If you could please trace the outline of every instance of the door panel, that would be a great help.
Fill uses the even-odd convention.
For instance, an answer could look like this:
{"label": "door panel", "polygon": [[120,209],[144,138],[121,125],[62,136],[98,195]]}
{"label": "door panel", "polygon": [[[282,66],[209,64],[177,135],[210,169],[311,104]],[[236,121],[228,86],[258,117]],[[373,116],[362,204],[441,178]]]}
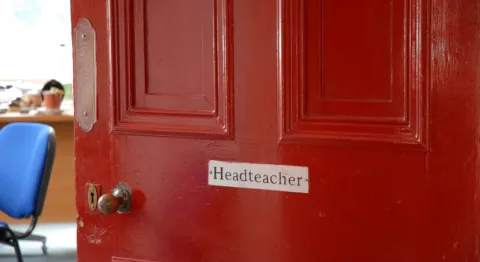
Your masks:
{"label": "door panel", "polygon": [[310,141],[337,140],[348,140],[393,143],[419,149],[425,150],[427,145],[428,112],[427,107],[430,53],[427,47],[431,44],[429,34],[431,18],[426,1],[419,0],[405,1],[359,1],[350,5],[337,1],[296,1],[284,0],[279,13],[283,19],[281,45],[284,51],[279,63],[282,67],[282,103],[280,107],[282,115],[282,138],[304,138]]}
{"label": "door panel", "polygon": [[229,137],[232,130],[230,119],[234,107],[230,106],[232,90],[231,53],[231,9],[229,1],[224,0],[206,1],[145,1],[121,0],[111,1],[112,49],[113,88],[114,130],[126,133],[134,132],[149,135],[158,135],[173,134],[177,136],[192,136]]}
{"label": "door panel", "polygon": [[401,144],[417,144],[420,149],[427,143],[425,135],[428,121],[426,109],[428,65],[430,40],[426,37],[429,33],[431,19],[426,2],[421,0],[401,1],[390,1],[374,0],[353,2],[347,5],[342,1],[293,1],[285,0],[280,15],[284,17],[282,42],[285,55],[282,57],[283,67],[284,108],[285,133],[291,136],[302,134],[314,140],[339,139],[395,142]]}
{"label": "door panel", "polygon": [[[359,1],[347,5],[342,1],[284,1],[284,11],[286,15],[285,28],[291,28],[290,35],[285,36],[284,41],[289,42],[292,47],[297,46],[301,51],[298,61],[303,64],[305,85],[310,86],[307,107],[313,115],[325,115],[360,117],[379,117],[386,116],[401,118],[403,113],[404,93],[407,89],[409,64],[421,62],[420,48],[411,45],[421,24],[415,14],[422,15],[423,7],[419,1],[381,1],[377,0]],[[320,97],[322,104],[315,103]]]}
{"label": "door panel", "polygon": [[[214,0],[112,1],[73,0],[73,25],[83,16],[90,20],[97,36],[98,120],[91,132],[83,132],[77,125],[75,131],[79,261],[385,261],[477,261],[479,219],[477,199],[479,164],[478,152],[480,22],[478,1],[414,0],[335,1],[331,0]],[[309,168],[309,194],[209,186],[208,181],[208,160],[305,166]],[[132,206],[127,214],[104,215],[88,209],[85,185],[91,183],[101,185],[100,195],[109,193],[121,181],[132,187]]]}

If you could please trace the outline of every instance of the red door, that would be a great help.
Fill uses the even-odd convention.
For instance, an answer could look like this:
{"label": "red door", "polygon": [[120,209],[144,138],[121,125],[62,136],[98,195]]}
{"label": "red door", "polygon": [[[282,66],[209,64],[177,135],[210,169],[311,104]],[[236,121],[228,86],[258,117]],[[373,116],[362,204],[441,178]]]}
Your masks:
{"label": "red door", "polygon": [[[219,261],[300,262],[337,261],[479,261],[480,210],[478,196],[480,181],[479,137],[480,3],[475,0],[354,0],[350,1],[322,0],[72,0],[76,80],[76,179],[78,218],[78,254],[80,262],[113,261]],[[120,182],[126,189],[112,192]],[[131,191],[130,208],[127,195]]]}

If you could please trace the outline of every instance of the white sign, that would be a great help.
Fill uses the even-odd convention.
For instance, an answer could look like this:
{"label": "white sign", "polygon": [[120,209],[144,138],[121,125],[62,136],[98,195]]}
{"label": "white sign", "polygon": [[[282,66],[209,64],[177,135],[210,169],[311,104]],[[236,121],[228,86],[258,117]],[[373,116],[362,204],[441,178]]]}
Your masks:
{"label": "white sign", "polygon": [[208,185],[228,187],[256,189],[276,191],[303,193],[309,193],[308,174],[309,176],[308,167],[264,164],[242,163],[226,162],[210,160],[208,170]]}

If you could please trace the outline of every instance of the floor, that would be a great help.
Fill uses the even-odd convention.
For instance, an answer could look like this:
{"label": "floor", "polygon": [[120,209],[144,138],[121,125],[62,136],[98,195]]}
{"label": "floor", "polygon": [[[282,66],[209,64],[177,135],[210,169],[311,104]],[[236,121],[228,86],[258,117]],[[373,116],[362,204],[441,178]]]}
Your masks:
{"label": "floor", "polygon": [[[76,227],[75,223],[67,223],[63,224],[39,224],[33,234],[43,235],[47,237],[47,241],[48,255],[46,256],[42,254],[40,243],[33,243],[22,241],[20,243],[22,252],[24,257],[24,262],[76,262]],[[12,248],[4,245],[0,245],[0,262],[16,262],[15,256]],[[26,225],[20,225],[18,226],[12,226],[15,231],[25,231],[28,226]]]}

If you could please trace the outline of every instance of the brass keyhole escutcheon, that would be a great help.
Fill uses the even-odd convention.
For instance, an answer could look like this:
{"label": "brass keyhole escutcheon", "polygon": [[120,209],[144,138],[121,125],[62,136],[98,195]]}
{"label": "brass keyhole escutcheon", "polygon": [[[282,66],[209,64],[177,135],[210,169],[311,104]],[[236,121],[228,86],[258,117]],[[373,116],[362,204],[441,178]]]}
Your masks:
{"label": "brass keyhole escutcheon", "polygon": [[91,184],[92,185],[89,185],[87,196],[88,200],[88,205],[91,211],[95,211],[97,207],[98,193],[96,189],[95,185]]}

